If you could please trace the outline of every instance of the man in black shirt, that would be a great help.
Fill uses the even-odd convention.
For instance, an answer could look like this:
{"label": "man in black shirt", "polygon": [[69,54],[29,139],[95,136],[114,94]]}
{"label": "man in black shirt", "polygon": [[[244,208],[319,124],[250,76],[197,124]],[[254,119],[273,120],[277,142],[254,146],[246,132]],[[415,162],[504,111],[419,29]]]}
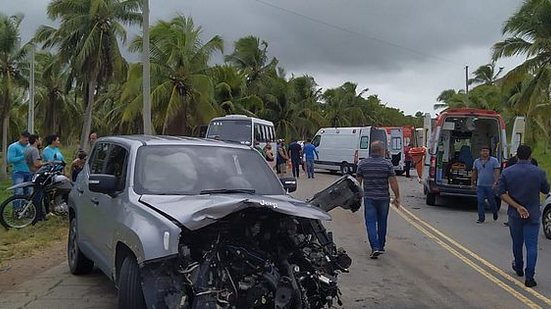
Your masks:
{"label": "man in black shirt", "polygon": [[299,171],[301,164],[302,152],[302,148],[300,144],[295,140],[293,140],[293,142],[288,146],[288,150],[290,155],[292,167],[293,177],[299,178]]}

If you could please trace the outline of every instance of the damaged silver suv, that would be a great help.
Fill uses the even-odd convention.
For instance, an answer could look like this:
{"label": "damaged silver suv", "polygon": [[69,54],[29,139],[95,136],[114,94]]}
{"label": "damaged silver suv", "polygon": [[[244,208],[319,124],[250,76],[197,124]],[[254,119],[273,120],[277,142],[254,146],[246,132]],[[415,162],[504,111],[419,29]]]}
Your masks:
{"label": "damaged silver suv", "polygon": [[293,178],[278,179],[257,151],[249,147],[202,139],[152,136],[105,137],[96,143],[85,167],[79,175],[69,198],[70,214],[70,228],[68,246],[68,264],[73,275],[86,274],[96,266],[114,281],[119,290],[119,308],[328,308],[340,303],[337,275],[347,271],[352,261],[343,249],[337,248],[321,221],[331,219],[325,209],[336,207],[327,200],[354,210],[358,208],[361,194],[358,186],[351,177],[346,176],[308,203],[291,198],[287,193],[296,190],[296,182]]}

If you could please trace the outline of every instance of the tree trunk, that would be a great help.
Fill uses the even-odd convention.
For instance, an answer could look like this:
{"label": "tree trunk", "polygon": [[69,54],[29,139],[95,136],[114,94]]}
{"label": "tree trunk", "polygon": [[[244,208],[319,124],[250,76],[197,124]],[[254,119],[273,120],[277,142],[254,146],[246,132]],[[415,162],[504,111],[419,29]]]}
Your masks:
{"label": "tree trunk", "polygon": [[9,122],[10,120],[9,113],[5,113],[3,120],[2,129],[2,158],[0,175],[0,179],[7,179],[8,177],[7,169],[8,163],[7,163],[8,133]]}
{"label": "tree trunk", "polygon": [[92,120],[93,102],[94,104],[95,92],[97,83],[94,79],[93,81],[89,82],[87,92],[87,103],[84,115],[83,127],[82,128],[80,142],[80,148],[88,152],[89,150],[89,137],[91,129]]}
{"label": "tree trunk", "polygon": [[182,107],[176,114],[173,118],[169,120],[165,130],[164,134],[173,135],[186,135],[187,131],[187,123],[188,103],[185,99],[181,97],[180,99],[183,105]]}

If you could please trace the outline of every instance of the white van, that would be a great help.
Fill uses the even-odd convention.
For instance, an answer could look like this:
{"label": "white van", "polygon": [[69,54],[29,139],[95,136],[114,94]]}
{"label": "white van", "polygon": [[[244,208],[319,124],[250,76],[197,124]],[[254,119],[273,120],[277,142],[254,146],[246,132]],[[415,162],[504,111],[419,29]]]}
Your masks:
{"label": "white van", "polygon": [[371,143],[377,141],[381,141],[386,147],[387,143],[387,138],[385,129],[373,127],[341,127],[339,128],[323,128],[318,131],[312,141],[312,143],[316,148],[319,154],[319,159],[315,161],[315,168],[328,170],[332,172],[340,172],[344,174],[355,173],[359,160],[369,157]]}
{"label": "white van", "polygon": [[525,117],[517,117],[514,122],[512,133],[512,142],[510,148],[507,141],[505,122],[502,116],[494,111],[468,108],[458,108],[444,110],[434,122],[428,114],[425,119],[425,136],[430,136],[428,143],[428,153],[426,157],[424,174],[424,192],[426,196],[426,205],[436,205],[438,196],[467,197],[476,198],[476,190],[471,185],[471,178],[474,159],[478,158],[482,147],[489,146],[491,155],[497,158],[503,167],[512,153],[524,139],[525,125]]}
{"label": "white van", "polygon": [[264,149],[267,144],[270,144],[273,150],[274,156],[274,161],[268,162],[272,167],[275,166],[277,154],[276,149],[276,131],[272,122],[262,119],[240,115],[226,115],[226,116],[214,118],[211,120],[207,129],[205,137],[252,146],[254,146],[254,141],[258,142],[260,147]]}

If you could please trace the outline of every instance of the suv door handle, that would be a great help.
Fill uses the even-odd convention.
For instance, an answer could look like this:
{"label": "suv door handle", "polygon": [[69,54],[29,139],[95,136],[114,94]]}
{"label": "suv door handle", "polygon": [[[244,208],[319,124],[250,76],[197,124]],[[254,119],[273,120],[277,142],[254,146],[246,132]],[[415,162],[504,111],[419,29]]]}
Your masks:
{"label": "suv door handle", "polygon": [[99,200],[96,198],[91,198],[91,202],[95,205],[99,205]]}

